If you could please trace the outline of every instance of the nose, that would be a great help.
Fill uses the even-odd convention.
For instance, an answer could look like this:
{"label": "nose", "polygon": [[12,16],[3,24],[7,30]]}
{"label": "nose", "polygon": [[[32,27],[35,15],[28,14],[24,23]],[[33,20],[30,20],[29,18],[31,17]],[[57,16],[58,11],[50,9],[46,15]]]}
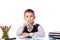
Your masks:
{"label": "nose", "polygon": [[28,19],[31,19],[31,17],[28,17]]}

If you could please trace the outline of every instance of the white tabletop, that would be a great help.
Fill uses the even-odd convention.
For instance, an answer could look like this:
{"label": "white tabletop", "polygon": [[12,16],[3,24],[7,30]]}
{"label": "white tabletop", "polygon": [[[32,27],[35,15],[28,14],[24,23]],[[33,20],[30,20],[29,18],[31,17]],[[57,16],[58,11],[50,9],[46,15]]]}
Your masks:
{"label": "white tabletop", "polygon": [[33,38],[18,38],[15,40],[43,40],[43,38],[41,37],[37,37]]}

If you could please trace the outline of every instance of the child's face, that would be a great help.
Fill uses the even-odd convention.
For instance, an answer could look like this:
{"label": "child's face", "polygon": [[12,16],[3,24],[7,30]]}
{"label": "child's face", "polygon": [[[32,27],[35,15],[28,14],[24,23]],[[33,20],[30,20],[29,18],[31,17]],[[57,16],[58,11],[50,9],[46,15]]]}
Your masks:
{"label": "child's face", "polygon": [[26,12],[24,15],[24,17],[25,21],[29,23],[33,23],[35,18],[34,14],[30,12]]}

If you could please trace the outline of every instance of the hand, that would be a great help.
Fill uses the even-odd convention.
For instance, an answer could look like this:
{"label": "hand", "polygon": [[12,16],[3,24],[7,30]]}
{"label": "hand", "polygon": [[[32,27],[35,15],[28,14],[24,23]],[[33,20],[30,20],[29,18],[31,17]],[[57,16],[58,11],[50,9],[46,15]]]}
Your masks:
{"label": "hand", "polygon": [[23,24],[26,26],[29,26],[31,24],[27,22]]}
{"label": "hand", "polygon": [[30,36],[30,34],[25,32],[24,34],[23,32],[23,36]]}

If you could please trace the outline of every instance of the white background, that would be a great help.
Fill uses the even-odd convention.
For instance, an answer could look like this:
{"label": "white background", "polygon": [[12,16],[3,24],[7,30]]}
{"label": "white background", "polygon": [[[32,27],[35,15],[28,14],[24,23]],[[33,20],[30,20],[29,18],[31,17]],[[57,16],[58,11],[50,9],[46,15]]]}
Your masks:
{"label": "white background", "polygon": [[[9,37],[15,37],[16,36],[16,32],[21,24],[22,24],[24,20],[23,17],[24,11],[29,8],[33,9],[35,12],[36,16],[36,20],[35,21],[40,24],[42,24],[40,25],[44,28],[45,34],[45,40],[48,40],[48,33],[54,31],[60,31],[60,0],[0,0],[0,26],[3,25],[8,25],[8,26],[12,25],[12,26],[9,32]],[[1,36],[2,33],[0,29],[0,39],[2,35]]]}

